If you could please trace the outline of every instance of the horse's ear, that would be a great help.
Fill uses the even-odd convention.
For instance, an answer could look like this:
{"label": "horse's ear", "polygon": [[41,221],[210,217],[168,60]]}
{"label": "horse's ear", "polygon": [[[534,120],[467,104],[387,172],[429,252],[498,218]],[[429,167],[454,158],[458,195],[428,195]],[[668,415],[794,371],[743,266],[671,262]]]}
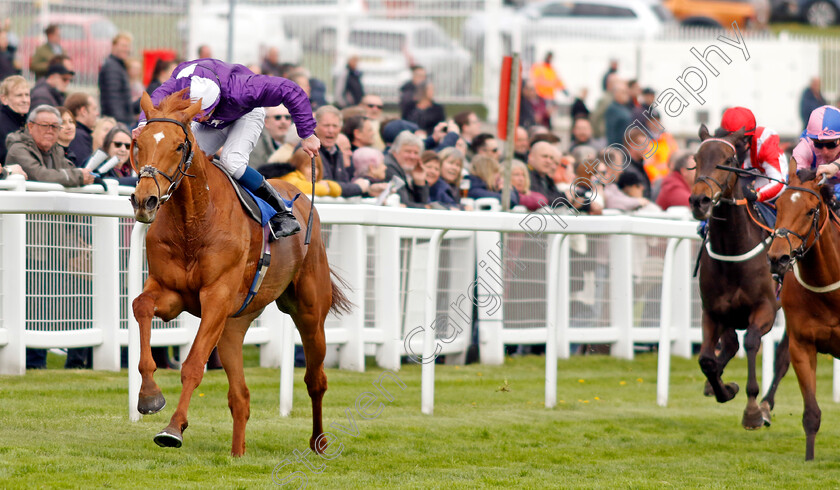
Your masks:
{"label": "horse's ear", "polygon": [[702,142],[710,137],[710,134],[708,129],[705,124],[701,124],[698,134]]}
{"label": "horse's ear", "polygon": [[792,158],[788,163],[789,169],[788,179],[788,183],[793,183],[793,180],[796,179],[798,183],[799,181],[797,174],[797,164],[796,159]]}
{"label": "horse's ear", "polygon": [[201,105],[202,99],[198,99],[197,101],[190,106],[184,111],[185,117],[184,123],[190,121],[201,111]]}
{"label": "horse's ear", "polygon": [[140,104],[141,108],[148,118],[152,111],[156,110],[148,93],[144,92],[142,95],[140,100]]}
{"label": "horse's ear", "polygon": [[[745,130],[743,127],[733,133],[730,134],[729,137],[733,143],[737,143],[739,142],[745,138]],[[750,136],[746,136],[746,138],[750,138]]]}

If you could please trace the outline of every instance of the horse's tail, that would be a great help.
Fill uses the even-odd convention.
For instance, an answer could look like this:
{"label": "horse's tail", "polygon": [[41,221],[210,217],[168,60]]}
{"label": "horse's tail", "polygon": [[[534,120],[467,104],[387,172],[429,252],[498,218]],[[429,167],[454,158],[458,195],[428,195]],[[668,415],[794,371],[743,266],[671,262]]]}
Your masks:
{"label": "horse's tail", "polygon": [[338,316],[345,313],[350,313],[354,305],[347,297],[344,293],[342,289],[346,289],[350,287],[346,281],[336,273],[334,269],[330,270],[332,277],[331,282],[332,302],[329,310]]}

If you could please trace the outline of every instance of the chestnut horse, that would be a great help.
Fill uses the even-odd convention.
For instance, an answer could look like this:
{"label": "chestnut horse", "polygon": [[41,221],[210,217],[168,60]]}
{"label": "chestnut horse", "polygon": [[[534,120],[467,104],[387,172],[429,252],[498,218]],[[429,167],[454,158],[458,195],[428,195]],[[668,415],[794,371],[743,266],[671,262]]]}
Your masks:
{"label": "chestnut horse", "polygon": [[802,423],[806,436],[806,461],[814,458],[815,438],[820,426],[821,414],[816,398],[816,380],[817,352],[840,357],[840,230],[827,205],[833,195],[833,186],[815,182],[815,170],[803,170],[797,174],[793,165],[788,187],[777,201],[778,216],[775,233],[768,254],[773,273],[784,279],[781,295],[789,338],[790,359],[797,377],[804,404]]}
{"label": "chestnut horse", "polygon": [[[250,398],[243,374],[242,345],[247,328],[272,301],[292,318],[301,336],[306,359],[305,381],[312,404],[313,430],[309,445],[316,451],[327,448],[324,441],[314,442],[322,435],[322,398],[328,386],[322,363],[325,355],[324,321],[329,311],[347,311],[351,305],[332,279],[317,214],[312,222],[312,242],[304,246],[309,201],[304,195],[295,202],[293,212],[304,229],[296,235],[275,241],[270,246],[272,260],[257,295],[243,311],[236,313],[244,303],[262,256],[264,235],[262,227],[246,215],[227,176],[199,150],[189,125],[200,109],[200,100],[192,105],[183,90],[164,99],[157,108],[144,93],[140,103],[149,121],[136,138],[141,177],[131,198],[137,221],[151,223],[146,240],[149,274],[141,294],[133,301],[133,311],[140,328],[141,353],[139,367],[142,378],[137,411],[144,414],[157,413],[166,403],[153,377],[155,365],[150,348],[150,329],[153,315],[167,322],[185,311],[201,318],[200,327],[181,371],[182,392],[168,426],[154,438],[159,446],[180,447],[187,424],[187,412],[191,396],[203,378],[204,366],[216,345],[229,382],[228,402],[233,419],[232,455],[241,456],[245,451],[245,428],[250,412]],[[298,190],[290,184],[274,180],[273,185],[287,198]]]}
{"label": "chestnut horse", "polygon": [[[702,345],[698,363],[707,378],[707,395],[710,388],[718,402],[723,403],[735,397],[739,388],[735,382],[724,384],[721,378],[725,366],[738,351],[739,345],[736,330],[747,329],[744,342],[748,360],[747,405],[742,416],[742,426],[750,430],[770,425],[775,393],[781,379],[788,369],[787,338],[783,337],[776,354],[774,379],[760,406],[756,401],[760,389],[756,377],[756,358],[762,336],[772,329],[779,306],[765,253],[769,235],[752,217],[736,173],[741,167],[736,148],[746,137],[743,130],[718,138],[712,138],[704,124],[698,132],[702,142],[695,156],[696,176],[689,201],[694,217],[699,220],[708,220],[708,235],[699,265],[699,278],[702,303]],[[715,352],[720,341],[720,353]]]}

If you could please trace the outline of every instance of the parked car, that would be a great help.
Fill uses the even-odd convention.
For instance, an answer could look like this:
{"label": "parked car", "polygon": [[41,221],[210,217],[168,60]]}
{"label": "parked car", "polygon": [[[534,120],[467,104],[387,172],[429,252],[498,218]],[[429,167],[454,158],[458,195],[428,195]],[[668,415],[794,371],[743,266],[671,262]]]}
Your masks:
{"label": "parked car", "polygon": [[[469,52],[448,37],[441,27],[433,21],[424,20],[361,19],[352,22],[349,28],[345,54],[359,56],[359,69],[362,73],[362,80],[366,93],[375,93],[389,100],[397,100],[399,86],[411,78],[410,67],[414,63],[424,66],[435,84],[437,98],[470,93],[471,87],[471,71],[472,61]],[[332,56],[335,52],[336,22],[325,22],[304,41],[304,49]],[[336,59],[335,67],[339,69],[346,63],[346,59]]]}
{"label": "parked car", "polygon": [[[657,0],[580,0],[573,2],[558,0],[545,0],[534,3],[530,3],[520,8],[503,7],[498,21],[503,43],[503,50],[510,51],[512,34],[516,28],[522,33],[523,49],[528,50],[528,40],[543,35],[555,35],[559,32],[571,34],[618,39],[651,39],[661,32],[665,26],[673,21],[673,15]],[[471,50],[482,49],[487,16],[482,12],[468,16],[462,33],[464,45]]]}
{"label": "parked car", "polygon": [[668,8],[683,25],[707,27],[716,27],[729,28],[733,22],[737,22],[740,28],[749,27],[755,27],[762,28],[766,26],[768,19],[766,8],[757,8],[754,0],[664,0],[663,5]]}
{"label": "parked car", "polygon": [[840,0],[770,0],[771,4],[771,20],[796,20],[806,22],[814,26],[824,27],[837,24],[840,19]]}
{"label": "parked car", "polygon": [[[115,25],[101,15],[69,14],[62,13],[49,15],[49,23],[59,25],[61,37],[61,44],[68,56],[72,59],[76,73],[82,77],[95,77],[104,61],[111,52],[111,41],[118,31]],[[43,44],[45,40],[43,33],[45,26],[37,19],[29,27],[21,44],[20,57],[27,69],[32,55],[39,45]]]}

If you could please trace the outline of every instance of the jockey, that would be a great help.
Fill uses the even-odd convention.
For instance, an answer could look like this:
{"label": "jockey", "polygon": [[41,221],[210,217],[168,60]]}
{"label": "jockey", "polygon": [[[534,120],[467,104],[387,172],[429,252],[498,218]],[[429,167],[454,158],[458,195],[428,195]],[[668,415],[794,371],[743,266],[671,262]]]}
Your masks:
{"label": "jockey", "polygon": [[783,191],[788,177],[788,161],[786,156],[780,148],[780,139],[778,134],[771,129],[763,127],[757,127],[754,115],[749,109],[742,107],[731,107],[724,112],[721,123],[721,127],[731,133],[745,128],[745,138],[735,144],[738,158],[742,163],[744,169],[755,170],[767,177],[758,177],[749,185],[745,186],[744,191],[745,197],[750,203],[759,202],[757,208],[769,226],[773,227],[775,223],[775,209],[769,206]]}
{"label": "jockey", "polygon": [[[837,177],[838,170],[840,170],[840,110],[832,106],[825,105],[813,110],[810,115],[807,127],[803,130],[799,142],[793,151],[793,158],[798,169],[817,168],[817,178],[824,176],[831,178]],[[834,188],[835,202],[832,206],[836,206],[840,192],[840,184],[835,184]]]}
{"label": "jockey", "polygon": [[[298,233],[300,226],[292,213],[286,207],[282,198],[260,173],[248,166],[248,158],[260,136],[264,125],[265,115],[264,107],[271,107],[283,104],[289,111],[296,126],[303,150],[311,157],[317,156],[321,143],[314,133],[316,124],[312,114],[310,101],[305,92],[293,82],[284,78],[264,75],[256,75],[244,66],[207,58],[180,63],[175,69],[171,77],[151,94],[152,102],[156,105],[169,95],[189,87],[190,101],[201,100],[201,111],[193,120],[191,128],[197,144],[204,153],[211,157],[222,147],[221,164],[239,183],[272,206],[278,212],[270,219],[271,241]],[[146,122],[146,115],[141,113],[139,126],[132,132],[135,139]]]}

